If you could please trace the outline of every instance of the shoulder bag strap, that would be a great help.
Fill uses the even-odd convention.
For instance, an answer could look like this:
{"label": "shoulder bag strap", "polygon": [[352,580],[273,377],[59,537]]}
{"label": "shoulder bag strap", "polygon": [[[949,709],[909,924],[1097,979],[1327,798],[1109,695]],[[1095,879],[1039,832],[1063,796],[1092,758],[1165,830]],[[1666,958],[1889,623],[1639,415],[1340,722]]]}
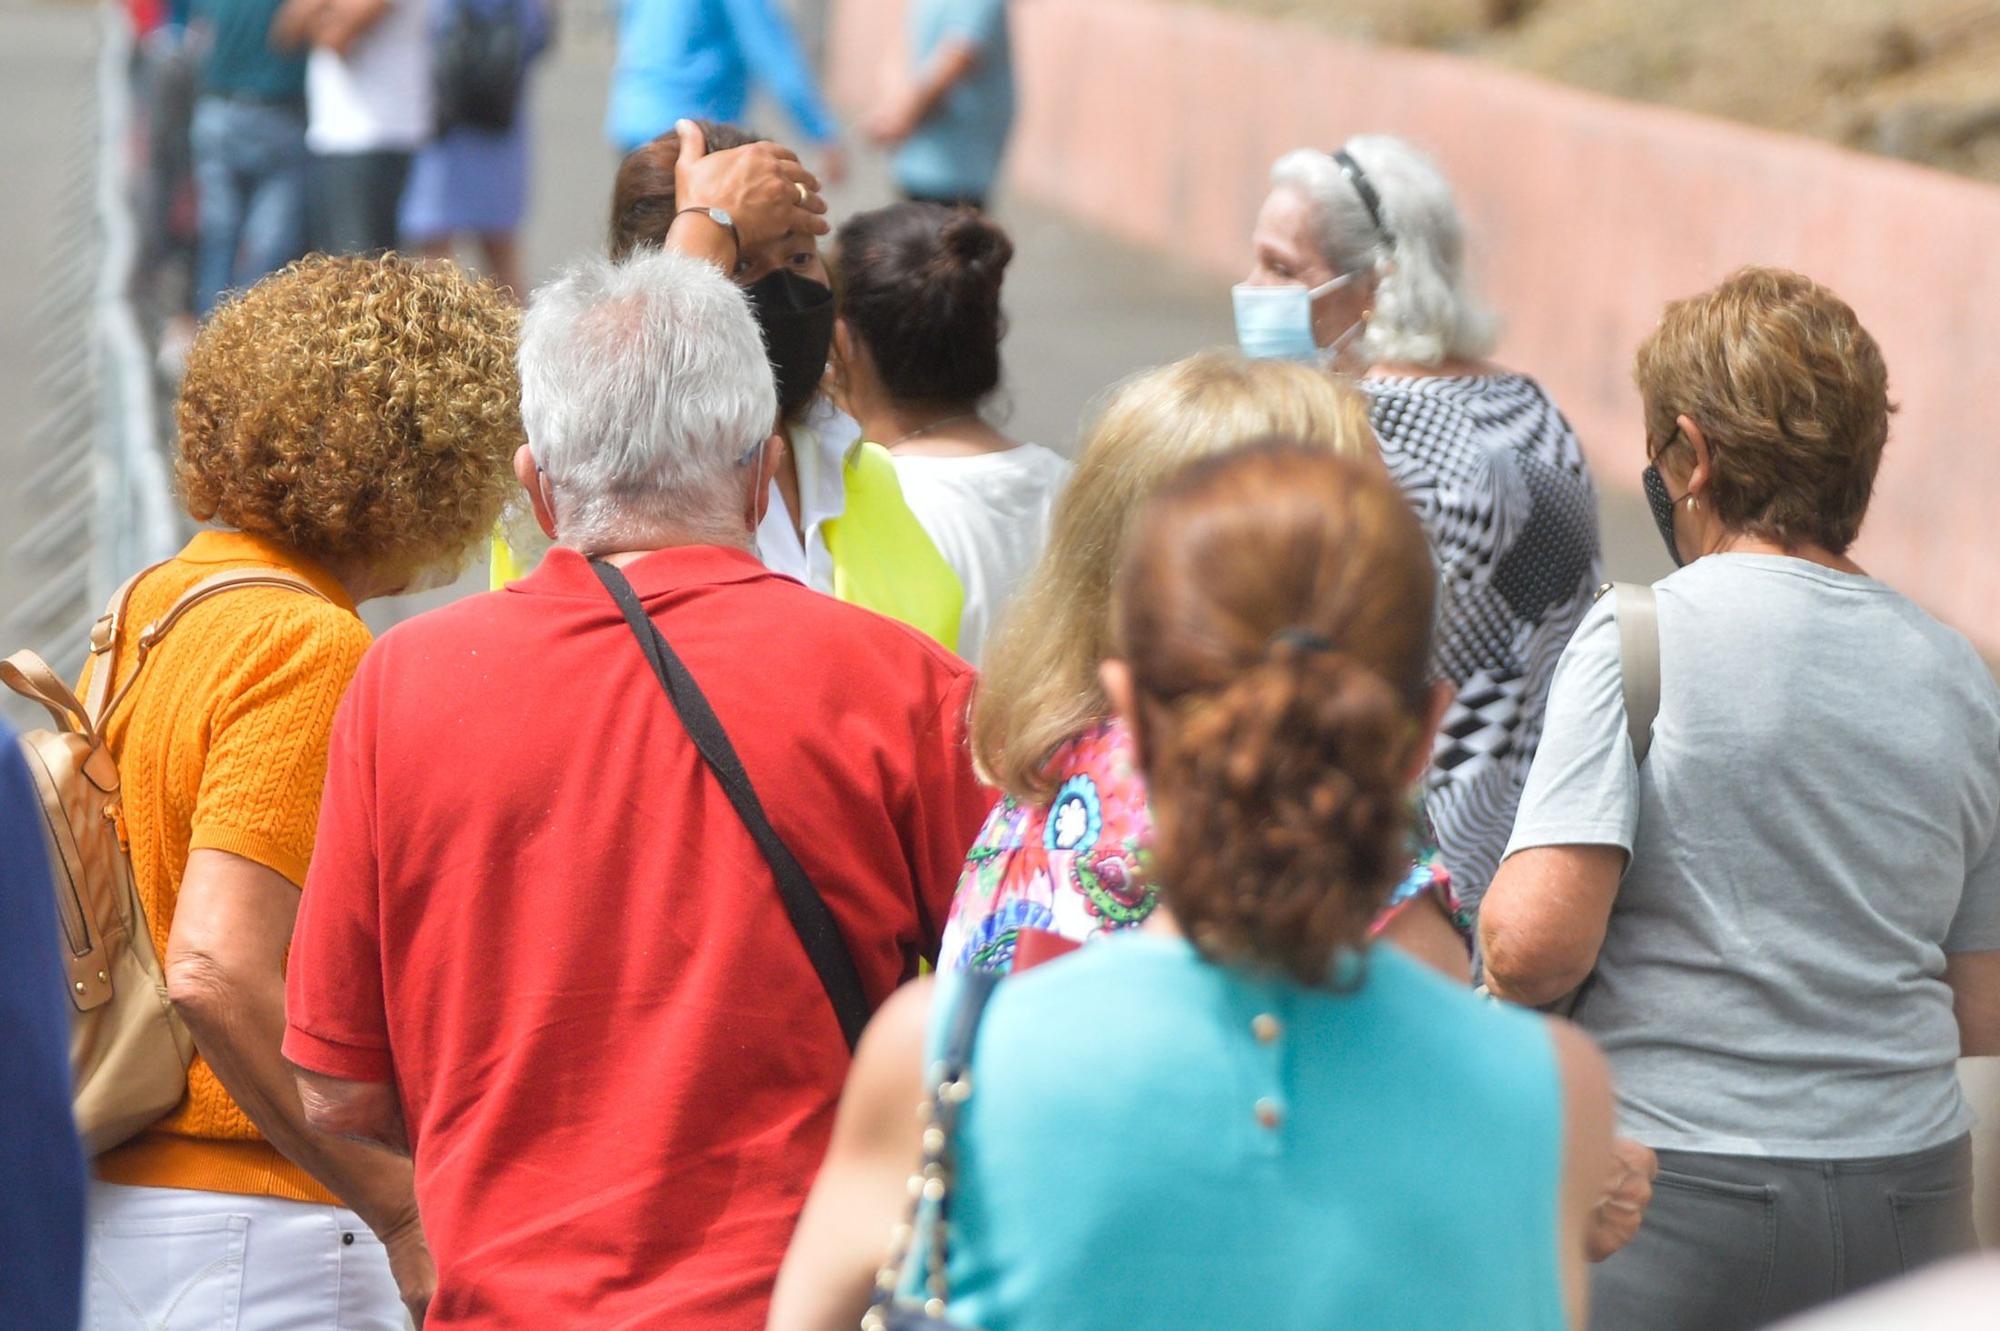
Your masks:
{"label": "shoulder bag strap", "polygon": [[829,907],[770,823],[734,748],[694,678],[654,624],[624,575],[603,560],[591,559],[593,570],[616,602],[680,720],[773,872],[785,910],[831,1003],[850,1051],[855,1047],[871,1013],[855,964]]}
{"label": "shoulder bag strap", "polygon": [[1613,583],[1614,611],[1619,631],[1621,680],[1627,724],[1635,765],[1643,765],[1649,751],[1653,726],[1658,714],[1661,696],[1661,658],[1656,596],[1653,586],[1633,583]]}
{"label": "shoulder bag strap", "polygon": [[[200,603],[225,592],[252,587],[271,587],[303,593],[325,600],[324,595],[303,578],[281,570],[268,568],[248,568],[218,573],[198,583],[180,596],[161,618],[148,625],[137,635],[135,664],[125,682],[99,710],[92,710],[90,722],[101,734],[104,724],[134,687],[150,653],[184,615]],[[115,633],[111,652],[103,663],[107,681],[116,662]],[[94,675],[91,690],[92,699],[99,697],[98,680]],[[122,618],[123,607],[121,603],[118,618]]]}
{"label": "shoulder bag strap", "polygon": [[[931,1086],[920,1166],[909,1183],[910,1207],[906,1223],[898,1228],[889,1258],[879,1270],[870,1308],[862,1323],[862,1331],[890,1331],[890,1311],[905,1297],[904,1291],[916,1284],[921,1293],[926,1322],[904,1320],[899,1325],[951,1328],[944,1316],[950,1295],[948,1276],[950,1211],[955,1183],[957,1134],[960,1112],[973,1091],[970,1069],[978,1033],[992,994],[1004,978],[997,971],[971,970],[959,973],[955,1006],[942,1017],[947,1024],[940,1056],[927,1073]],[[922,1273],[911,1270],[913,1257],[922,1256]]]}

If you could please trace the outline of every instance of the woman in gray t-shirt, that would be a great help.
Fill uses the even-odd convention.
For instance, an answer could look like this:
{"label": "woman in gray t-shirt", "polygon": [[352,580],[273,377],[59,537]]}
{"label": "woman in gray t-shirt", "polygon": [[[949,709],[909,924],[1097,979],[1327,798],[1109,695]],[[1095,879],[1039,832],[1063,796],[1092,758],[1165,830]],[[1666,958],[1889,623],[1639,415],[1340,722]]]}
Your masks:
{"label": "woman in gray t-shirt", "polygon": [[1891,413],[1881,353],[1845,303],[1799,275],[1749,268],[1710,292],[1672,305],[1637,357],[1651,457],[1643,481],[1678,571],[1657,586],[1661,704],[1642,763],[1627,733],[1618,629],[1609,597],[1588,614],[1555,671],[1544,732],[1506,858],[1484,903],[1479,927],[1492,990],[1516,1001],[1546,1004],[1582,985],[1573,1015],[1610,1055],[1621,1100],[1621,1132],[1658,1150],[1662,1173],[1639,1237],[1595,1274],[1592,1326],[1631,1331],[1749,1328],[1971,1245],[1969,1113],[1958,1091],[1956,1058],[2000,1052],[2000,689],[1972,646],[1847,558],[1868,503]]}

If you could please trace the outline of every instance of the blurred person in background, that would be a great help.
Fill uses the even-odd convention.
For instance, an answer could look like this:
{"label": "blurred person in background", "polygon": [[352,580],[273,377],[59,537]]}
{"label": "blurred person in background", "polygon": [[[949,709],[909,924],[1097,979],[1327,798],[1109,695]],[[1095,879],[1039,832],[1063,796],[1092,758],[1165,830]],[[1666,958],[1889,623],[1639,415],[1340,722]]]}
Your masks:
{"label": "blurred person in background", "polygon": [[[368,653],[334,731],[324,825],[294,940],[287,1043],[321,1130],[382,1141],[413,1155],[424,1222],[438,1260],[437,1322],[458,1328],[628,1326],[754,1331],[829,1131],[851,1048],[869,1012],[934,952],[959,860],[987,805],[963,743],[972,670],[911,628],[836,602],[763,568],[748,547],[770,493],[777,394],[744,294],[711,263],[650,251],[582,261],[528,302],[519,360],[529,444],[515,460],[541,526],[559,543],[526,579],[406,621]],[[820,965],[831,948],[851,982],[851,1008]],[[816,903],[824,934],[801,924],[800,897]]]}
{"label": "blurred person in background", "polygon": [[46,842],[43,806],[14,730],[0,719],[0,976],[0,1032],[0,1073],[9,1094],[9,1111],[0,1127],[0,1306],[8,1326],[25,1331],[74,1331],[78,1327],[85,1244],[85,1173],[71,1110],[70,1016]]}
{"label": "blurred person in background", "polygon": [[[406,1163],[376,1148],[323,1137],[308,1129],[295,1081],[282,1056],[287,954],[315,839],[334,712],[371,639],[357,606],[449,577],[498,515],[521,434],[514,355],[518,312],[496,291],[442,265],[314,256],[220,305],[193,345],[178,404],[177,482],[191,518],[215,525],[135,582],[119,636],[117,688],[137,684],[111,711],[104,734],[119,771],[136,888],[164,964],[167,996],[194,1036],[186,1099],[164,1119],[96,1159],[86,1324],[258,1328],[335,1326],[401,1331],[406,1308],[420,1320],[434,1279]],[[215,574],[239,569],[287,575],[306,587],[238,587],[200,602],[149,657],[132,643],[183,595]]]}
{"label": "blurred person in background", "polygon": [[612,76],[606,123],[606,135],[620,153],[628,153],[674,129],[681,120],[732,123],[744,120],[753,81],[766,89],[816,150],[820,175],[837,184],[846,170],[835,124],[793,29],[774,0],[620,0],[617,57]]}
{"label": "blurred person in background", "polygon": [[866,121],[863,129],[875,144],[893,150],[892,172],[905,199],[985,210],[992,193],[1015,112],[1015,91],[1006,0],[910,0],[907,22],[911,65],[904,81],[886,93]]}
{"label": "blurred person in background", "polygon": [[1433,682],[1429,643],[1436,578],[1423,530],[1377,461],[1274,441],[1196,461],[1146,502],[1116,576],[1116,650],[1101,679],[1127,729],[1158,820],[1161,905],[1149,924],[998,984],[977,1027],[951,1137],[913,1117],[951,1030],[978,1020],[982,977],[950,974],[909,986],[882,1011],[859,1050],[830,1149],[780,1279],[773,1331],[826,1331],[855,1325],[883,1262],[883,1239],[912,1208],[911,1161],[944,1159],[929,1194],[948,1210],[948,1252],[920,1243],[906,1271],[884,1270],[953,1324],[1014,1331],[1083,1327],[1547,1328],[1583,1323],[1587,1229],[1609,1156],[1612,1103],[1603,1057],[1572,1026],[1484,1002],[1368,935],[1405,869],[1410,803],[1450,686]]}
{"label": "blurred person in background", "polygon": [[178,380],[194,335],[199,237],[191,135],[201,43],[189,38],[189,0],[126,0],[122,7],[134,39],[131,72],[138,133],[135,141],[143,146],[134,207],[140,225],[138,270],[148,278],[151,298],[166,312],[156,353],[156,366],[168,381]]}
{"label": "blurred person in background", "polygon": [[1462,226],[1448,183],[1428,159],[1400,139],[1367,134],[1334,153],[1303,149],[1279,159],[1253,235],[1254,267],[1233,293],[1239,339],[1246,354],[1299,360],[1359,376],[1384,459],[1431,535],[1443,582],[1437,641],[1439,669],[1459,690],[1441,729],[1427,786],[1430,811],[1460,894],[1475,912],[1500,858],[1541,729],[1549,679],[1557,658],[1591,602],[1601,574],[1595,488],[1575,434],[1538,382],[1489,361],[1495,322],[1471,292],[1464,269]]}
{"label": "blurred person in background", "polygon": [[379,254],[397,246],[399,208],[415,154],[434,134],[432,44],[425,0],[286,0],[273,27],[273,40],[286,51],[310,47],[307,69],[307,143],[311,153],[308,204],[308,241],[312,249],[329,254]]}
{"label": "blurred person in background", "polygon": [[434,258],[449,258],[455,241],[464,236],[477,242],[487,273],[519,300],[526,292],[517,237],[528,205],[530,156],[527,87],[532,67],[545,53],[554,31],[550,0],[430,0],[433,43],[457,40],[488,41],[507,33],[519,43],[519,68],[510,123],[503,128],[464,122],[439,124],[439,135],[418,153],[402,197],[399,220],[400,243]]}
{"label": "blurred person in background", "polygon": [[[766,566],[815,589],[901,620],[955,650],[963,612],[963,592],[957,577],[906,502],[889,455],[863,445],[860,426],[822,388],[835,330],[834,298],[815,232],[801,228],[741,245],[728,272],[745,290],[764,337],[779,392],[778,457],[771,498],[756,534],[755,550]],[[736,126],[683,121],[682,126],[627,155],[614,187],[609,251],[615,259],[663,242],[677,218],[707,217],[706,206],[684,186],[690,162],[765,142]]]}
{"label": "blurred person in background", "polygon": [[[1152,862],[1153,828],[1132,734],[1099,681],[1099,666],[1113,651],[1112,591],[1116,559],[1146,499],[1192,461],[1276,434],[1331,452],[1371,461],[1375,450],[1364,398],[1308,368],[1212,352],[1137,376],[1117,389],[1086,437],[1075,475],[1056,504],[1048,545],[992,638],[972,724],[974,756],[983,778],[1004,793],[969,853],[945,931],[940,970],[1010,970],[1024,931],[1043,931],[1077,943],[1142,924],[1159,903],[1159,879]],[[1460,917],[1449,874],[1426,839],[1424,818],[1415,815],[1408,871],[1375,922],[1374,930],[1461,982],[1467,978],[1467,921]]]}
{"label": "blurred person in background", "polygon": [[206,50],[200,67],[191,133],[200,235],[195,290],[195,315],[206,319],[225,291],[244,289],[305,253],[307,167],[305,82],[306,60],[300,53],[275,50],[270,32],[283,0],[192,0],[191,25]]}
{"label": "blurred person in background", "polygon": [[1000,342],[1006,330],[999,293],[1014,247],[1000,227],[971,211],[907,202],[851,217],[836,232],[835,259],[840,317],[835,334],[834,381],[841,405],[858,422],[861,436],[882,446],[892,458],[904,498],[956,576],[964,602],[954,650],[978,665],[991,627],[1044,547],[1052,506],[1071,470],[1070,463],[1043,446],[1015,441],[985,421],[980,407],[1001,385]]}
{"label": "blurred person in background", "polygon": [[1880,348],[1835,294],[1793,272],[1751,268],[1668,309],[1635,361],[1644,412],[1646,494],[1678,571],[1656,586],[1660,701],[1643,762],[1628,732],[1616,601],[1608,596],[1585,619],[1556,670],[1544,732],[1508,852],[1479,921],[1494,994],[1540,1004],[1577,990],[1573,1019],[1602,1043],[1617,1077],[1623,1131],[1657,1150],[1661,1168],[1654,1205],[1635,1241],[1597,1273],[1595,1325],[1607,1331],[1725,1331],[1756,1326],[1972,1246],[1970,1115],[1956,1073],[1956,1058],[2000,1053],[2000,688],[1973,646],[1857,565],[1848,554],[1867,511],[1893,412]]}

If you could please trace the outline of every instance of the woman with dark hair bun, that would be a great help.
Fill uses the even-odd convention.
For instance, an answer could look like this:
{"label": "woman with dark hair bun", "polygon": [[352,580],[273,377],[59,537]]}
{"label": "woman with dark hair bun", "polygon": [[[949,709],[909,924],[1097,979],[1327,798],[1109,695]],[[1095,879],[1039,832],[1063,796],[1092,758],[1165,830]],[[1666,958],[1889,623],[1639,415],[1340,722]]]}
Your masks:
{"label": "woman with dark hair bun", "polygon": [[[1156,813],[1162,904],[1146,925],[1007,979],[951,974],[907,986],[880,1011],[858,1050],[827,1157],[778,1280],[769,1325],[776,1331],[853,1327],[878,1269],[878,1302],[915,1295],[941,1323],[1000,1331],[1112,1326],[1439,1330],[1583,1326],[1587,1234],[1610,1158],[1611,1097],[1603,1057],[1568,1024],[1480,1000],[1391,948],[1370,945],[1370,923],[1403,873],[1409,804],[1450,691],[1429,677],[1435,570],[1421,525],[1381,466],[1295,443],[1266,443],[1199,461],[1155,494],[1132,532],[1117,581],[1117,658],[1103,666],[1103,685],[1131,732]],[[908,1112],[929,1094],[936,1109],[928,1127]],[[918,1198],[914,1239],[895,1227]]]}
{"label": "woman with dark hair bun", "polygon": [[980,407],[1002,382],[999,345],[1005,331],[999,292],[1014,248],[1003,230],[975,211],[908,202],[855,216],[836,235],[835,286],[840,298],[834,350],[837,393],[864,433],[890,453],[907,502],[962,585],[965,602],[956,645],[959,653],[977,664],[987,632],[1044,545],[1053,501],[1070,474],[1070,464],[1043,446],[1015,441],[983,420]]}

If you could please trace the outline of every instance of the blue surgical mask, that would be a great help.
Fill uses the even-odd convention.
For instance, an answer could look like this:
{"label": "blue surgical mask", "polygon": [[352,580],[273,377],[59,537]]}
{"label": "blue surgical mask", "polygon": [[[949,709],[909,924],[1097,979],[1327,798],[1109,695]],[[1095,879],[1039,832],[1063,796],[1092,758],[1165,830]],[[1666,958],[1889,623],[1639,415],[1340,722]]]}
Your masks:
{"label": "blue surgical mask", "polygon": [[1250,358],[1291,360],[1308,363],[1330,363],[1360,332],[1363,324],[1359,320],[1324,349],[1318,346],[1313,332],[1312,307],[1316,300],[1354,280],[1351,271],[1312,289],[1300,284],[1277,286],[1238,284],[1232,290],[1237,335],[1241,351]]}

